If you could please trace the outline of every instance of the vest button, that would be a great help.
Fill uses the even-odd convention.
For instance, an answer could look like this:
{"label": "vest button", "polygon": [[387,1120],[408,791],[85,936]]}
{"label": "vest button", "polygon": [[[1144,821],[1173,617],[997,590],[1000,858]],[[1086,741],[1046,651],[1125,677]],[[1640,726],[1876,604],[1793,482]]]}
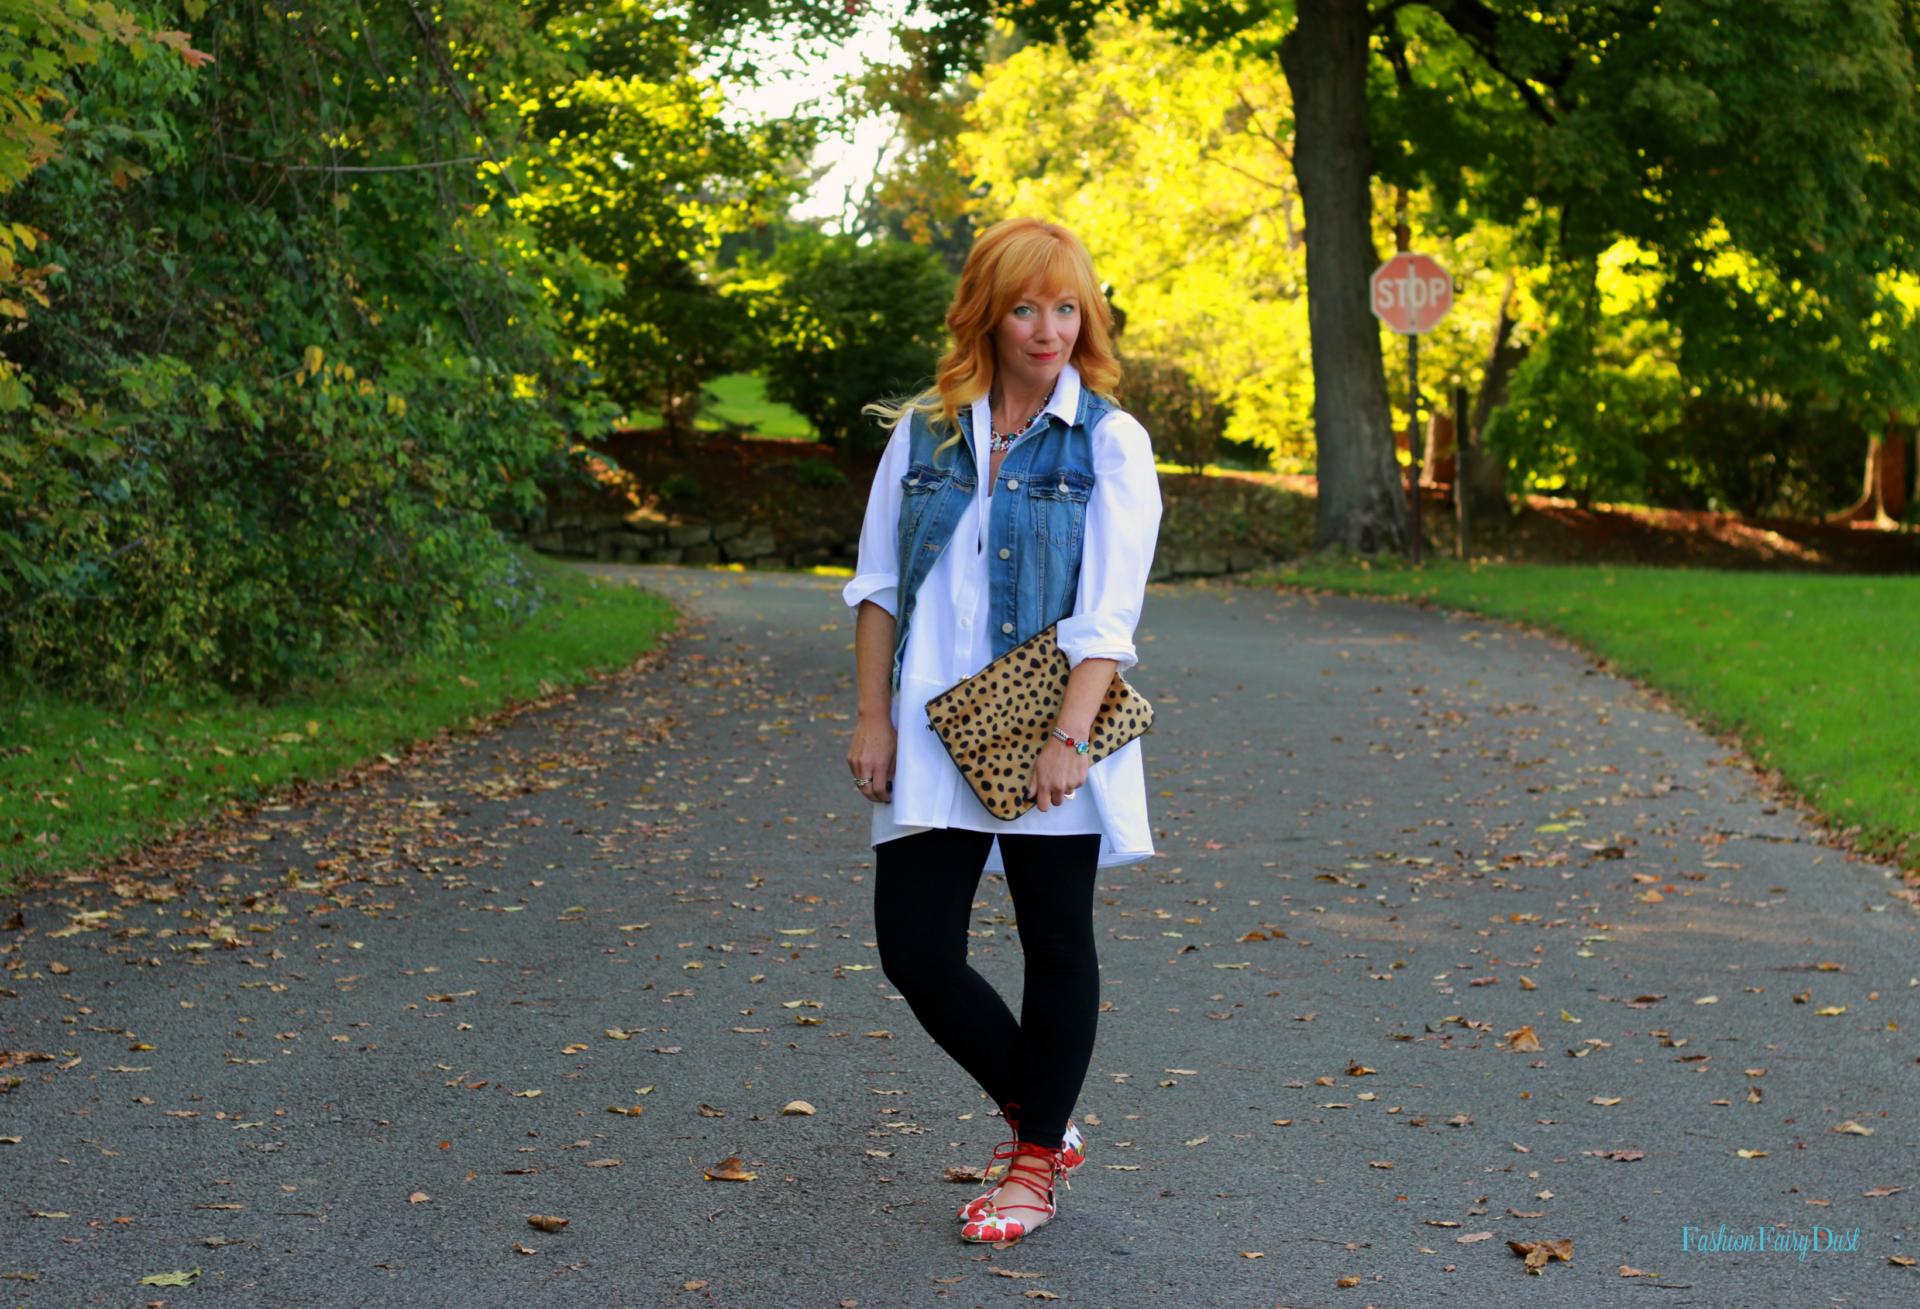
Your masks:
{"label": "vest button", "polygon": [[1019,479],[1009,479],[1006,485],[1006,489],[1011,490],[1017,490],[1019,486]]}
{"label": "vest button", "polygon": [[1010,557],[1011,552],[1009,548],[1003,547],[998,550],[998,557],[1002,559],[1006,559]]}
{"label": "vest button", "polygon": [[1012,633],[1014,630],[1014,624],[1011,622],[1003,622],[1001,629],[1003,633]]}

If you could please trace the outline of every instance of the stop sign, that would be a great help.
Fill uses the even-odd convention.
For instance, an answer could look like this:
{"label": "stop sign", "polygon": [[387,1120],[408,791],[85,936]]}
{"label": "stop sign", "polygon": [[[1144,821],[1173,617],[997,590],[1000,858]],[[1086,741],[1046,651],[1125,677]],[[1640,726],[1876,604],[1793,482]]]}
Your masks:
{"label": "stop sign", "polygon": [[1372,312],[1398,334],[1419,334],[1430,330],[1451,308],[1453,293],[1451,276],[1437,261],[1428,255],[1401,252],[1389,259],[1374,272],[1370,280]]}

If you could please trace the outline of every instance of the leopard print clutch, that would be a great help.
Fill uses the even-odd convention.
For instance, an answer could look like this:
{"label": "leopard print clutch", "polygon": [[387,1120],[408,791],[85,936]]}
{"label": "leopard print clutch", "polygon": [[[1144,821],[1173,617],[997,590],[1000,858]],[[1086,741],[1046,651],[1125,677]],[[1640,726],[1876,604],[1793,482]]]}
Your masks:
{"label": "leopard print clutch", "polygon": [[[1049,738],[1063,700],[1070,673],[1069,659],[1057,646],[1056,623],[926,702],[929,722],[970,787],[990,814],[1010,822],[1037,804],[1027,793],[1038,756]],[[1097,762],[1152,728],[1153,707],[1116,672],[1096,712],[1090,736],[1089,763]]]}

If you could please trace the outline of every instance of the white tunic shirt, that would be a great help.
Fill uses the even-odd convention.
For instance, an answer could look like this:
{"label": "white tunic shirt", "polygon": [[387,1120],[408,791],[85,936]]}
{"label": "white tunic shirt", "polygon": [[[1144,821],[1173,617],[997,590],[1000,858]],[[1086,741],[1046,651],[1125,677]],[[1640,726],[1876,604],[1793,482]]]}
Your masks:
{"label": "white tunic shirt", "polygon": [[[952,538],[923,581],[902,658],[901,684],[890,705],[898,742],[891,802],[871,804],[873,845],[933,827],[954,827],[998,833],[1101,834],[1098,867],[1136,862],[1153,856],[1140,737],[1089,768],[1085,786],[1046,813],[1035,807],[1011,822],[994,817],[981,804],[926,721],[925,702],[990,662],[988,557],[984,549],[993,483],[989,452],[975,435],[975,467],[981,470],[974,501],[963,514]],[[1073,667],[1090,656],[1115,659],[1121,672],[1138,662],[1133,640],[1157,537],[1162,505],[1148,434],[1134,416],[1115,409],[1090,433],[1095,482],[1085,513],[1075,611],[1057,625],[1058,644]],[[856,575],[842,591],[849,607],[870,599],[898,618],[897,520],[909,450],[907,418],[896,425],[877,469],[861,534]],[[1078,406],[1081,377],[1071,363],[1065,365],[1048,409],[1071,424]],[[972,408],[972,433],[991,432],[990,405],[984,395]],[[1005,871],[998,841],[989,850],[985,871]]]}

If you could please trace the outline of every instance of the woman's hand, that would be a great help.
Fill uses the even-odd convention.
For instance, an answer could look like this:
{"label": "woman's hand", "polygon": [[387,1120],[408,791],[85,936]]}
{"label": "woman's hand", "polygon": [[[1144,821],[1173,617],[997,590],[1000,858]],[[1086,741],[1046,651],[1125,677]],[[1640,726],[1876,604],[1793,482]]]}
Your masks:
{"label": "woman's hand", "polygon": [[896,750],[896,732],[889,718],[861,716],[857,719],[847,757],[848,764],[863,796],[873,803],[891,803]]}
{"label": "woman's hand", "polygon": [[1034,776],[1029,786],[1028,795],[1037,799],[1039,809],[1045,811],[1062,803],[1063,799],[1083,786],[1090,766],[1088,759],[1056,737],[1049,737],[1036,762]]}

